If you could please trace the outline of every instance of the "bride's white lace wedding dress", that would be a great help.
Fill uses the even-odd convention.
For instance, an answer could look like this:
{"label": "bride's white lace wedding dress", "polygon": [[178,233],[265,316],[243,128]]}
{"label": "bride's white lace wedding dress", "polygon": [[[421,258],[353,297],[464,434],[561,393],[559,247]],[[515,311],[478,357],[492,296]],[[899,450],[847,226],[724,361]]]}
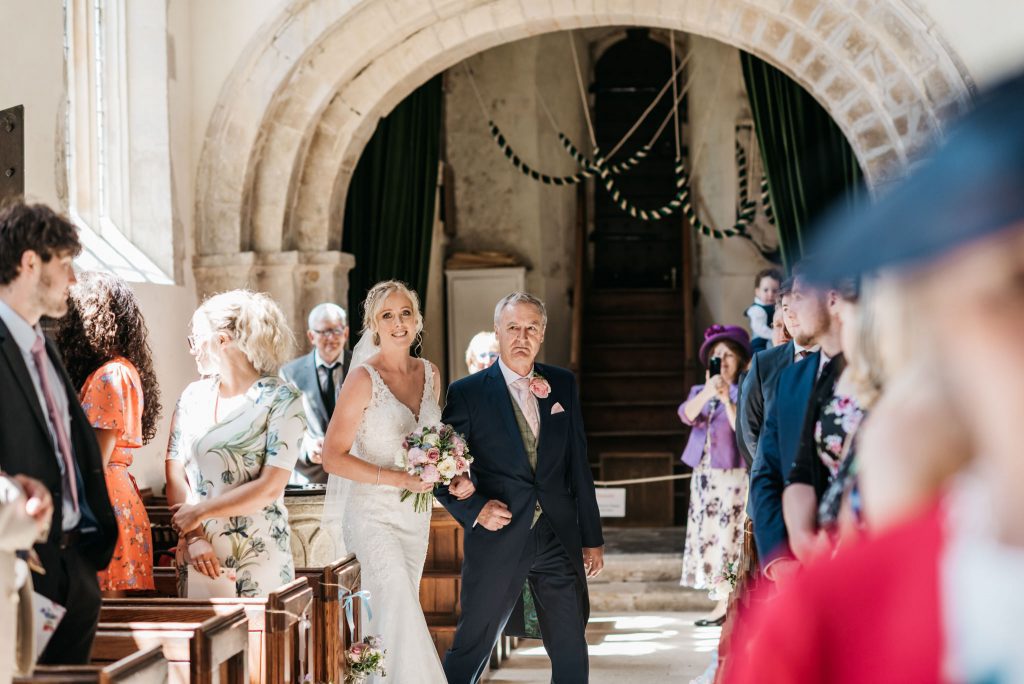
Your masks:
{"label": "bride's white lace wedding dress", "polygon": [[[412,499],[400,502],[400,489],[389,486],[351,482],[348,486],[341,520],[344,540],[348,552],[355,553],[361,565],[362,588],[371,592],[372,621],[364,622],[364,635],[380,635],[387,650],[385,683],[394,684],[445,684],[446,680],[419,602],[419,586],[427,550],[431,513],[415,513]],[[425,380],[418,417],[394,396],[375,369],[363,364],[372,379],[372,398],[364,413],[351,452],[371,464],[394,468],[405,437],[420,427],[440,423],[442,410],[434,396],[432,366],[423,359]]]}

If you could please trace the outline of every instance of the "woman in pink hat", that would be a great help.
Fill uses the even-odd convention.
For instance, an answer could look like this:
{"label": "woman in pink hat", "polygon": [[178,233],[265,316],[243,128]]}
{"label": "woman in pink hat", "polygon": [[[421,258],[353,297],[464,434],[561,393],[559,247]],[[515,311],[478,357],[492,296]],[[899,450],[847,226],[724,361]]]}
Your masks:
{"label": "woman in pink hat", "polygon": [[706,383],[691,388],[688,399],[677,409],[681,421],[692,428],[681,460],[693,469],[681,585],[709,591],[710,598],[717,601],[716,608],[705,618],[696,622],[698,626],[720,625],[724,622],[727,600],[732,584],[729,577],[736,574],[742,545],[748,480],[747,468],[737,448],[735,433],[739,373],[747,366],[751,353],[749,334],[738,326],[713,325],[705,331],[703,343],[699,351],[700,362],[707,367]]}

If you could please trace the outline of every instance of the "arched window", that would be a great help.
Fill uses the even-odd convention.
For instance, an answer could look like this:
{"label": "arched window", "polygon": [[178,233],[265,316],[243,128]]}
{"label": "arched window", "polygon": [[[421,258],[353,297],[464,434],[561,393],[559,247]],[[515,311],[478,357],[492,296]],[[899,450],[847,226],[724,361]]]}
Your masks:
{"label": "arched window", "polygon": [[65,0],[65,55],[67,74],[67,98],[64,142],[65,146],[69,213],[81,230],[85,251],[77,264],[84,269],[111,270],[129,280],[171,284],[175,266],[175,242],[172,225],[167,89],[166,6],[163,2],[130,3],[125,0]]}

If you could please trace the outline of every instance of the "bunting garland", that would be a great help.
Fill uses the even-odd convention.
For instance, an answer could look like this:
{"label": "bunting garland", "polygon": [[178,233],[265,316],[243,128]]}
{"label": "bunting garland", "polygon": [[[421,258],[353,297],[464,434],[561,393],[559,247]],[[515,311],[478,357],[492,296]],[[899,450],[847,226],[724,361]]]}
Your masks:
{"label": "bunting garland", "polygon": [[[746,229],[755,219],[757,203],[749,200],[747,158],[741,145],[736,142],[736,156],[738,171],[738,184],[739,206],[736,223],[730,228],[723,230],[716,229],[702,222],[693,209],[690,199],[690,177],[681,159],[675,166],[677,192],[672,199],[660,207],[653,209],[638,208],[617,189],[614,177],[637,166],[650,153],[651,145],[644,145],[626,160],[609,166],[596,149],[593,161],[586,157],[564,133],[558,132],[558,138],[565,149],[582,170],[574,175],[554,176],[537,171],[524,162],[516,153],[493,121],[488,121],[491,135],[513,167],[534,180],[548,185],[563,186],[578,184],[590,178],[598,178],[619,209],[633,217],[646,221],[659,220],[669,216],[681,209],[693,227],[704,235],[718,239],[746,235]],[[762,176],[760,201],[770,222],[775,224],[770,208],[767,179]]]}

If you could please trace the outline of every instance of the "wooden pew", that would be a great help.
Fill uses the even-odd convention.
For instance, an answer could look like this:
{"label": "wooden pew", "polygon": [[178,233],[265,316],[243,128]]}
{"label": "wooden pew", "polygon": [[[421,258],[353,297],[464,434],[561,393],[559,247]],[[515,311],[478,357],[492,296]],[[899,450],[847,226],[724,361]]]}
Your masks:
{"label": "wooden pew", "polygon": [[[338,588],[344,587],[355,593],[361,589],[361,570],[358,560],[351,554],[321,568],[296,568],[296,577],[306,577],[313,592],[312,624],[311,635],[314,646],[312,669],[314,682],[343,682],[345,671],[344,652],[352,643],[345,619],[343,602],[339,601]],[[146,596],[169,598],[177,596],[176,572],[174,568],[156,567],[154,571],[155,592],[146,592]],[[356,641],[362,638],[359,617],[359,607],[358,600],[354,606]]]}
{"label": "wooden pew", "polygon": [[69,684],[165,684],[168,680],[168,663],[160,646],[153,647],[136,652],[108,665],[36,666],[32,674],[13,678],[15,684],[37,684],[56,682]]}
{"label": "wooden pew", "polygon": [[[296,568],[296,577],[306,577],[314,591],[314,614],[312,636],[316,645],[316,650],[313,664],[314,682],[343,682],[346,670],[344,654],[353,641],[345,620],[344,600],[339,600],[339,591],[342,587],[352,593],[361,591],[361,567],[355,556],[351,554],[321,568]],[[361,609],[359,600],[355,600],[352,607],[355,627],[354,641],[359,641],[362,637],[359,614]]]}
{"label": "wooden pew", "polygon": [[439,657],[443,658],[446,651],[453,643],[455,629],[460,613],[461,569],[463,558],[463,535],[461,526],[443,507],[436,505],[432,511],[428,549],[420,589],[420,603]]}
{"label": "wooden pew", "polygon": [[[313,618],[313,591],[305,578],[299,578],[262,598],[222,598],[215,599],[151,598],[104,599],[100,617],[101,626],[132,622],[136,620],[160,621],[162,616],[170,616],[196,610],[228,611],[236,607],[243,608],[248,622],[249,662],[249,681],[253,684],[283,684],[287,682],[301,682],[307,674],[312,675],[313,658],[306,657],[316,652],[310,635]],[[173,589],[167,593],[171,596],[176,596],[176,586],[168,569],[159,568],[158,586]]]}
{"label": "wooden pew", "polygon": [[132,655],[140,648],[160,648],[168,665],[166,669],[169,681],[196,684],[246,684],[249,680],[249,648],[248,625],[245,612],[241,607],[227,609],[210,606],[203,606],[159,609],[141,606],[136,610],[101,613],[90,660],[95,664],[117,663]]}

